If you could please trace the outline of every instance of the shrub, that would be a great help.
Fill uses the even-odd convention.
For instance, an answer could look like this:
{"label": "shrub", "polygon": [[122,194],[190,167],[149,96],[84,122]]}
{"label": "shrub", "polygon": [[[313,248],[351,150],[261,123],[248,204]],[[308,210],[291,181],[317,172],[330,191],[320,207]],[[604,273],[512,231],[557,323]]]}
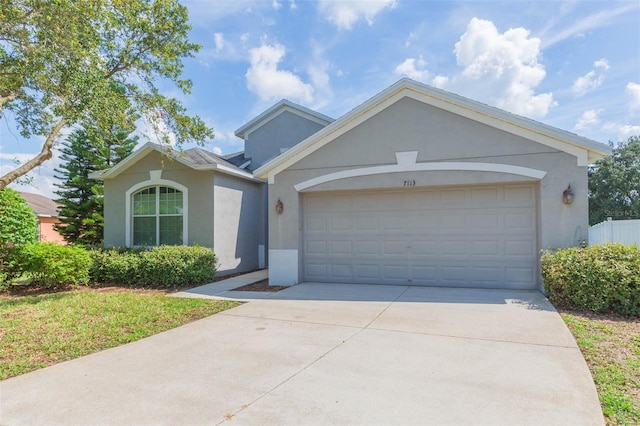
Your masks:
{"label": "shrub", "polygon": [[128,285],[135,285],[138,281],[140,258],[139,252],[132,251],[114,248],[108,249],[95,249],[90,251],[92,262],[90,273],[91,281],[105,284]]}
{"label": "shrub", "polygon": [[205,283],[214,280],[216,272],[216,257],[212,250],[197,246],[161,246],[146,250],[136,250],[116,248],[92,251],[93,264],[91,270],[91,279],[96,282],[121,285],[166,288]]}
{"label": "shrub", "polygon": [[51,288],[70,284],[74,285],[87,284],[89,280],[89,271],[92,261],[88,251],[80,247],[59,245],[54,243],[39,242],[22,246],[18,249],[17,253],[20,270],[32,278],[32,283]]}
{"label": "shrub", "polygon": [[551,301],[573,308],[598,312],[615,312],[619,314],[640,316],[640,249],[636,246],[628,246],[617,244],[605,244],[582,248],[572,248],[544,252],[541,258],[541,269],[545,288]]}
{"label": "shrub", "polygon": [[24,244],[35,242],[37,238],[37,230],[38,224],[37,217],[22,196],[16,191],[10,188],[5,188],[0,191],[0,287],[3,287],[18,275],[15,258],[12,247]]}
{"label": "shrub", "polygon": [[37,217],[28,204],[17,191],[6,187],[0,191],[0,247],[15,246],[37,241],[37,232],[38,222]]}

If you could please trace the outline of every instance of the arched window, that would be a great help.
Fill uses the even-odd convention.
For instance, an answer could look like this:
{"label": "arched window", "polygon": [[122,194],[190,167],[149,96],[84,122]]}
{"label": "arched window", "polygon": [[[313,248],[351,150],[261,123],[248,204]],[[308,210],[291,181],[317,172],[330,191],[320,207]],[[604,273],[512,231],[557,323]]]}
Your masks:
{"label": "arched window", "polygon": [[184,243],[183,228],[183,192],[170,186],[149,186],[132,194],[132,202],[133,246],[174,245],[180,245]]}

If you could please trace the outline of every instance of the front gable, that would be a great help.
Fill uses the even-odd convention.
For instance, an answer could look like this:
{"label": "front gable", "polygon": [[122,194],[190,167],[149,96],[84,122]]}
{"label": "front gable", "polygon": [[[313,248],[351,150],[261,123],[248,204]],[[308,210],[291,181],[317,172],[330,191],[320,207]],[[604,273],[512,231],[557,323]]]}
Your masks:
{"label": "front gable", "polygon": [[[402,151],[398,146],[406,145],[414,150],[418,143],[429,145],[435,155],[431,157],[425,152],[421,153],[418,161],[435,161],[459,157],[461,149],[457,147],[457,152],[447,153],[455,136],[457,142],[465,144],[464,150],[479,150],[484,155],[485,146],[472,144],[479,131],[487,137],[500,134],[492,144],[499,148],[496,152],[501,156],[505,150],[537,151],[541,150],[563,152],[574,157],[577,165],[583,167],[609,153],[610,149],[605,145],[462,97],[407,79],[403,79],[372,98],[282,155],[270,161],[255,171],[256,175],[273,183],[275,175],[288,168],[300,168],[304,158],[321,149],[326,145],[354,133],[362,133],[358,139],[378,141],[374,145],[354,148],[358,153],[334,155],[336,161],[357,158],[358,163],[367,162],[367,158],[375,156],[378,149]],[[412,132],[407,131],[407,123],[412,127]],[[509,139],[508,144],[498,142]]]}

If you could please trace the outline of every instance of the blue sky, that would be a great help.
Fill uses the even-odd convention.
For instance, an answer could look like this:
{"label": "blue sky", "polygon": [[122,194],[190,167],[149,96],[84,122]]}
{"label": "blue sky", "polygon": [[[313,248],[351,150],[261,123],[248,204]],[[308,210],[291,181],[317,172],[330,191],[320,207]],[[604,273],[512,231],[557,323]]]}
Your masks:
{"label": "blue sky", "polygon": [[[189,10],[193,27],[191,39],[204,46],[197,56],[185,61],[185,76],[194,82],[193,93],[185,96],[169,85],[161,85],[165,94],[178,97],[192,114],[197,114],[216,130],[216,138],[205,145],[209,150],[224,154],[242,150],[242,141],[232,134],[239,127],[283,97],[336,119],[404,76],[408,77],[601,142],[618,141],[640,133],[640,3],[636,1],[416,1],[412,0],[348,1],[303,1],[299,0],[227,1],[183,0]],[[0,171],[8,169],[13,158],[22,159],[39,151],[39,140],[23,141],[12,127],[10,118],[5,117],[0,124]],[[33,185],[16,187],[24,191],[52,195],[53,169],[59,161],[55,158],[33,172]]]}

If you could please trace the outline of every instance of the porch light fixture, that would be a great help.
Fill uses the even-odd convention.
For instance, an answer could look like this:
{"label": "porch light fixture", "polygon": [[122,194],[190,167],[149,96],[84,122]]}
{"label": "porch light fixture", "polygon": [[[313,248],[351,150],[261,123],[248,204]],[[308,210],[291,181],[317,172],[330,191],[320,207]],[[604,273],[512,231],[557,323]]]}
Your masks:
{"label": "porch light fixture", "polygon": [[279,198],[276,204],[275,209],[275,210],[278,215],[282,214],[283,213],[283,209],[284,207],[282,202]]}
{"label": "porch light fixture", "polygon": [[567,188],[563,191],[563,203],[567,205],[569,205],[573,203],[575,195],[574,194],[571,188],[570,183]]}

